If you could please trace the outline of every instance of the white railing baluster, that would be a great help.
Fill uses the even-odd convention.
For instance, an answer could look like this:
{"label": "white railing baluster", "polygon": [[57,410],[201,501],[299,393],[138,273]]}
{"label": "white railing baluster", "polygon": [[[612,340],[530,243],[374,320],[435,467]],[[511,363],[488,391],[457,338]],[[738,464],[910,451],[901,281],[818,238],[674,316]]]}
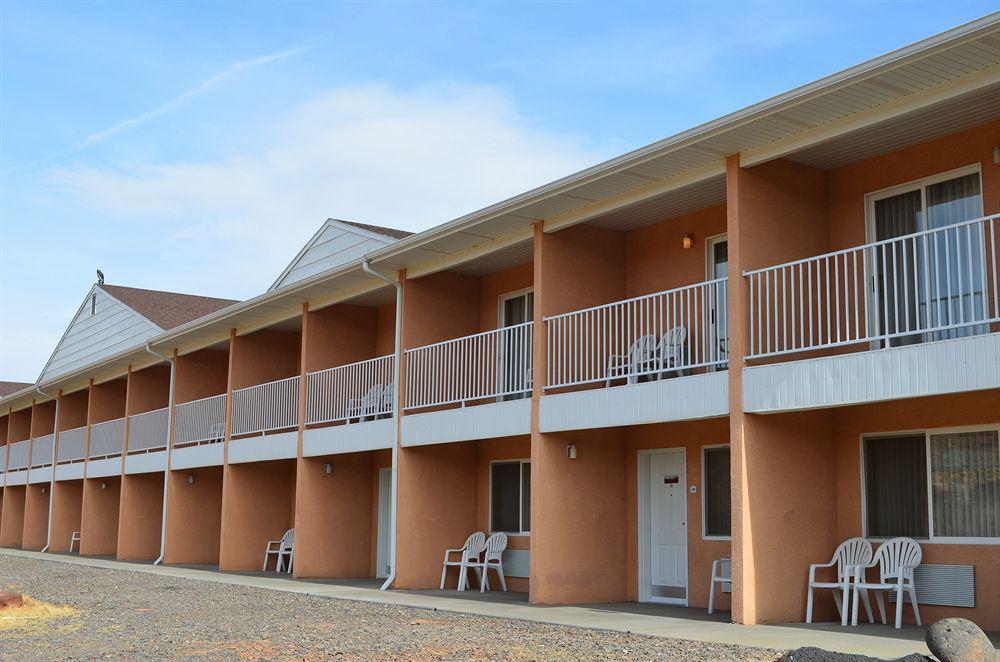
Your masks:
{"label": "white railing baluster", "polygon": [[90,445],[88,455],[90,459],[120,455],[123,449],[124,441],[125,417],[115,419],[91,425],[90,436]]}
{"label": "white railing baluster", "polygon": [[287,378],[239,389],[233,390],[233,417],[231,435],[259,434],[275,430],[297,428],[299,420],[299,375]]}
{"label": "white railing baluster", "polygon": [[30,443],[29,439],[21,441],[15,442],[10,444],[7,466],[8,471],[24,469],[28,468],[29,461]]}
{"label": "white railing baluster", "polygon": [[36,468],[50,466],[53,461],[54,439],[54,434],[50,434],[32,439],[31,462],[31,467]]}
{"label": "white railing baluster", "polygon": [[80,427],[59,432],[57,460],[60,463],[78,461],[84,459],[86,447],[86,426]]}
{"label": "white railing baluster", "polygon": [[168,433],[167,427],[168,415],[168,408],[163,408],[130,416],[128,422],[129,437],[128,452],[156,450],[166,448]]}
{"label": "white railing baluster", "polygon": [[[1000,264],[997,260],[996,229],[1000,215],[994,215],[743,273],[750,293],[749,348],[747,359],[863,343],[877,343],[883,347],[892,346],[897,338],[918,336],[930,340],[987,332],[991,323],[1000,322]],[[785,328],[786,321],[791,329],[790,335]],[[776,332],[770,332],[773,319]],[[790,280],[792,289],[785,288]]]}
{"label": "white railing baluster", "polygon": [[393,380],[395,355],[387,355],[350,364],[308,373],[306,389],[306,425],[344,421],[374,419],[392,415],[394,391]]}

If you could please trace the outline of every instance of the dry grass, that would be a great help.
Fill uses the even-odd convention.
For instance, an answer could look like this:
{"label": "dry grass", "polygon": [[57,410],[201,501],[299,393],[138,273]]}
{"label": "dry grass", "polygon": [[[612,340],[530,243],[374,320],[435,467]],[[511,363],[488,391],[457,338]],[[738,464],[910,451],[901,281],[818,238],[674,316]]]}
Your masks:
{"label": "dry grass", "polygon": [[52,626],[63,630],[68,624],[63,621],[78,615],[78,610],[68,606],[58,606],[33,599],[25,594],[22,606],[0,610],[0,635],[10,635],[37,634]]}

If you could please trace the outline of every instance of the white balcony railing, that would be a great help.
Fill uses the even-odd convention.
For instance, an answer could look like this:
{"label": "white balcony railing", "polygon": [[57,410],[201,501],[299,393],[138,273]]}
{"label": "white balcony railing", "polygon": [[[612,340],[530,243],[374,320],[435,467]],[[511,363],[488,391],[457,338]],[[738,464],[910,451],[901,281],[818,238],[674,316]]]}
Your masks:
{"label": "white balcony railing", "polygon": [[998,286],[997,236],[999,215],[964,222],[744,273],[748,281],[750,318],[748,359],[863,343],[884,347],[972,335],[988,331],[990,322],[1000,321]]}
{"label": "white balcony railing", "polygon": [[89,450],[88,457],[92,459],[120,455],[123,450],[125,422],[125,418],[119,418],[91,425]]}
{"label": "white balcony railing", "polygon": [[16,442],[10,444],[7,466],[8,471],[24,469],[28,467],[29,459],[29,449],[30,441],[25,440]]}
{"label": "white balcony railing", "polygon": [[59,463],[78,461],[84,459],[86,455],[86,434],[87,430],[86,426],[76,428],[59,432],[58,456],[57,457]]}
{"label": "white balcony railing", "polygon": [[601,382],[610,385],[620,380],[630,383],[645,379],[682,375],[693,369],[724,366],[728,362],[727,303],[727,280],[723,278],[545,318],[547,349],[546,389]]}
{"label": "white balcony railing", "polygon": [[51,465],[53,461],[54,441],[55,439],[54,434],[50,434],[32,439],[31,462],[32,469]]}
{"label": "white balcony railing", "polygon": [[406,351],[406,409],[461,403],[477,400],[523,395],[531,391],[532,341],[533,322],[520,324],[429,345]]}
{"label": "white balcony railing", "polygon": [[168,434],[167,426],[168,420],[168,408],[159,409],[130,416],[128,420],[129,437],[128,446],[128,452],[159,450],[166,447]]}
{"label": "white balcony railing", "polygon": [[310,373],[307,378],[306,423],[310,424],[391,416],[393,408],[394,355],[389,355]]}
{"label": "white balcony railing", "polygon": [[221,442],[225,436],[226,402],[226,393],[204,398],[176,405],[174,427],[174,439],[173,444],[177,446],[182,445]]}
{"label": "white balcony railing", "polygon": [[232,435],[240,435],[262,433],[270,431],[297,427],[299,420],[299,392],[300,376],[295,376],[233,391],[233,408],[231,428]]}

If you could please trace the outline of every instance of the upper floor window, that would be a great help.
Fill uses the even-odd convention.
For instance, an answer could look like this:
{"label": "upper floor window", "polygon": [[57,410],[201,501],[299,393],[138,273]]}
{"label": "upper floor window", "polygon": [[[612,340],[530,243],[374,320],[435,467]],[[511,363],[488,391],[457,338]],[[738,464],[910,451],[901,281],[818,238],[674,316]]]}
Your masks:
{"label": "upper floor window", "polygon": [[863,480],[866,535],[879,538],[901,536],[930,539],[947,538],[1000,539],[1000,434],[996,428],[971,431],[936,431],[923,434],[864,438],[863,443]]}
{"label": "upper floor window", "polygon": [[730,445],[706,447],[703,450],[703,534],[707,537],[731,537],[731,458]]}
{"label": "upper floor window", "polygon": [[984,215],[980,172],[978,164],[868,195],[869,236],[875,242],[887,242],[876,247],[869,257],[873,300],[872,321],[894,346],[958,337],[987,332],[986,325],[974,323],[988,318],[983,232],[977,224],[962,224]]}

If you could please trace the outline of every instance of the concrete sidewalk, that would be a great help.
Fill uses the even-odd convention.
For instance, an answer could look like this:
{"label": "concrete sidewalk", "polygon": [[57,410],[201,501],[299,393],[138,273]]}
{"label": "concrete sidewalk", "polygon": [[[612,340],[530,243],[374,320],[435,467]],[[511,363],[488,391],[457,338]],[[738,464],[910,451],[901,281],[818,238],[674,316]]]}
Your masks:
{"label": "concrete sidewalk", "polygon": [[238,585],[324,597],[542,622],[559,625],[635,633],[653,636],[779,649],[789,649],[807,646],[893,659],[913,652],[929,654],[924,642],[924,629],[908,626],[898,631],[888,626],[875,625],[841,628],[839,624],[800,624],[744,626],[726,622],[728,615],[708,616],[700,609],[634,603],[563,606],[531,606],[523,594],[496,594],[497,600],[483,599],[478,593],[460,594],[455,591],[379,591],[377,583],[366,581],[302,580],[272,573],[248,574],[224,573],[209,569],[122,562],[108,559],[60,555],[0,548],[0,554],[57,563],[152,574],[177,578]]}

